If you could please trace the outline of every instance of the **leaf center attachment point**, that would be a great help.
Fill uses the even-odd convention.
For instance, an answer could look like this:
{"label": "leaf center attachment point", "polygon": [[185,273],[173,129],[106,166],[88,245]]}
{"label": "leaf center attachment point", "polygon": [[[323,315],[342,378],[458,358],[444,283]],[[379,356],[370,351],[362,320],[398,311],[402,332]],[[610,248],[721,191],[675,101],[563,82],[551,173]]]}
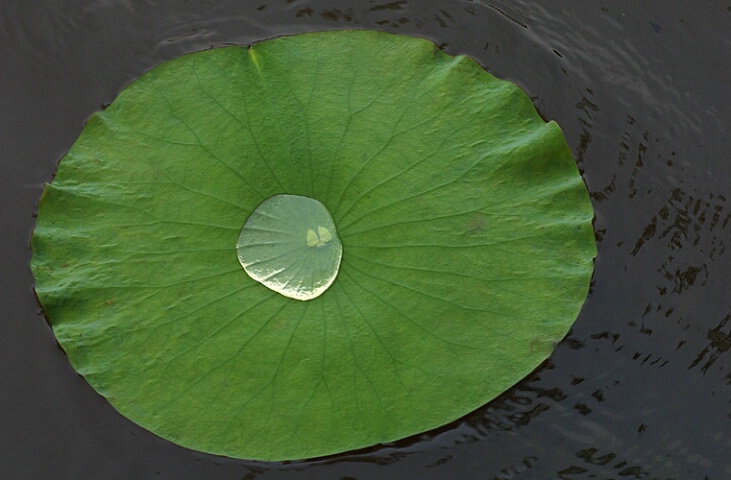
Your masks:
{"label": "leaf center attachment point", "polygon": [[292,195],[276,195],[262,202],[250,215],[240,233],[236,247],[240,263],[251,278],[283,296],[304,301],[313,299],[323,294],[336,279],[342,256],[342,245],[338,237],[332,217],[324,205],[318,201],[308,197]]}

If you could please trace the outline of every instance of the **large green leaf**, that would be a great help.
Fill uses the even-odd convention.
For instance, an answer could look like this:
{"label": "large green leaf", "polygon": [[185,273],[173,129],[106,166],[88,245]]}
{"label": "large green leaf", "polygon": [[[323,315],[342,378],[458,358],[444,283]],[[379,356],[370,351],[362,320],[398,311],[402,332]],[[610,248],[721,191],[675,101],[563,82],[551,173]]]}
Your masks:
{"label": "large green leaf", "polygon": [[[582,180],[558,125],[541,121],[527,95],[513,84],[493,78],[469,58],[447,56],[428,41],[376,32],[357,31],[305,34],[263,42],[252,47],[227,47],[188,55],[159,66],[130,85],[105,111],[93,115],[42,195],[33,242],[33,267],[38,295],[58,339],[76,370],[124,415],[161,436],[191,448],[236,457],[273,460],[315,457],[394,440],[445,424],[488,402],[529,373],[550,354],[577,316],[586,295],[596,252],[591,224],[593,212]],[[304,196],[319,201],[330,212],[342,244],[342,261],[334,283],[317,298],[302,302],[279,294],[248,275],[238,262],[236,245],[245,222],[262,202],[276,195]]]}

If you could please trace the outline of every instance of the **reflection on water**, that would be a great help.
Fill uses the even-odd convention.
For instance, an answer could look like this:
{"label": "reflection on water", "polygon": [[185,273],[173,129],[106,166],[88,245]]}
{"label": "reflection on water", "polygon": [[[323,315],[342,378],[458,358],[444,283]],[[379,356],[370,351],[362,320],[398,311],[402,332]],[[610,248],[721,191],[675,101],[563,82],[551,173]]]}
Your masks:
{"label": "reflection on water", "polygon": [[[727,330],[726,326],[731,318],[731,314],[727,314],[718,325],[708,331],[707,338],[710,342],[698,355],[689,366],[689,370],[701,364],[700,370],[705,374],[714,365],[721,355],[725,353],[731,349],[731,326]],[[731,372],[727,376],[731,384]],[[728,416],[731,420],[731,410]]]}
{"label": "reflection on water", "polygon": [[[699,247],[698,253],[712,261],[719,255],[723,254],[726,248],[725,243],[731,236],[731,231],[728,227],[731,219],[731,212],[725,212],[726,204],[726,196],[717,194],[708,194],[707,198],[699,198],[687,195],[679,189],[674,189],[670,198],[652,218],[640,238],[636,243],[631,255],[635,257],[646,243],[654,239],[661,241],[667,238],[667,246],[673,251],[677,252],[687,246]],[[707,268],[707,264],[703,264],[703,269]]]}
{"label": "reflection on water", "polygon": [[[589,448],[576,452],[576,457],[583,462],[578,465],[572,465],[557,472],[560,478],[566,478],[567,474],[572,476],[568,478],[592,478],[592,476],[614,474],[624,478],[647,478],[652,474],[638,465],[633,465],[627,461],[617,458],[617,454],[600,452],[597,448]],[[582,475],[582,477],[576,477],[576,475]]]}
{"label": "reflection on water", "polygon": [[[650,292],[642,317],[643,323],[639,333],[652,336],[656,331],[661,334],[668,328],[652,320],[658,318],[665,322],[673,321],[685,331],[693,327],[707,325],[699,331],[704,335],[686,339],[686,334],[678,336],[673,351],[701,348],[694,356],[688,367],[692,369],[699,366],[704,375],[731,346],[731,329],[725,329],[731,314],[731,307],[723,304],[729,297],[713,298],[703,294],[715,277],[720,280],[726,273],[724,256],[727,244],[731,241],[731,216],[725,195],[709,193],[702,197],[688,195],[676,188],[665,204],[650,219],[630,253],[635,258],[651,257],[658,263],[656,271],[658,275],[654,292]],[[696,296],[703,297],[693,304],[701,309],[694,311],[689,309],[681,302]]]}

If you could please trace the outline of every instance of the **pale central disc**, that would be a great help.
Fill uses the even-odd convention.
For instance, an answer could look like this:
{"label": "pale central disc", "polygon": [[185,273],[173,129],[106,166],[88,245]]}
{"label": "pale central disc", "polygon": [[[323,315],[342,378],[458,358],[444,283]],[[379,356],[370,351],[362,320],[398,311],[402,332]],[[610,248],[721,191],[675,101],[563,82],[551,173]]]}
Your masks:
{"label": "pale central disc", "polygon": [[239,261],[249,276],[274,291],[290,298],[304,301],[313,299],[325,292],[337,277],[342,256],[342,245],[338,237],[332,217],[324,205],[318,201],[307,197],[291,195],[276,195],[262,202],[249,217],[241,231],[236,247]]}

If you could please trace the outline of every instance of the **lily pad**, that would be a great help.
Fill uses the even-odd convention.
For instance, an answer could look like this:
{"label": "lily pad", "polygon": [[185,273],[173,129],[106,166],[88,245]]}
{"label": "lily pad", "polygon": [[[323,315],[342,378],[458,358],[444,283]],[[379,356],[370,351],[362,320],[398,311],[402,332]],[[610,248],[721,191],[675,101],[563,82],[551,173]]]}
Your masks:
{"label": "lily pad", "polygon": [[[76,370],[123,415],[161,436],[186,447],[239,458],[278,460],[317,457],[399,439],[452,422],[504,392],[544,361],[575,320],[587,294],[596,248],[591,224],[593,213],[587,192],[559,126],[541,121],[527,95],[512,83],[495,79],[469,58],[448,56],[426,40],[369,31],[338,31],[282,37],[247,47],[226,47],[187,55],[159,66],[129,85],[107,109],[92,116],[42,195],[32,245],[36,291],[57,338]],[[332,217],[283,229],[300,231],[301,269],[341,262],[330,287],[305,302],[287,297],[244,269],[238,259],[246,222],[268,198],[306,197],[320,203]],[[331,270],[301,281],[310,286],[333,274]],[[331,255],[319,263],[306,256],[313,252]]]}

